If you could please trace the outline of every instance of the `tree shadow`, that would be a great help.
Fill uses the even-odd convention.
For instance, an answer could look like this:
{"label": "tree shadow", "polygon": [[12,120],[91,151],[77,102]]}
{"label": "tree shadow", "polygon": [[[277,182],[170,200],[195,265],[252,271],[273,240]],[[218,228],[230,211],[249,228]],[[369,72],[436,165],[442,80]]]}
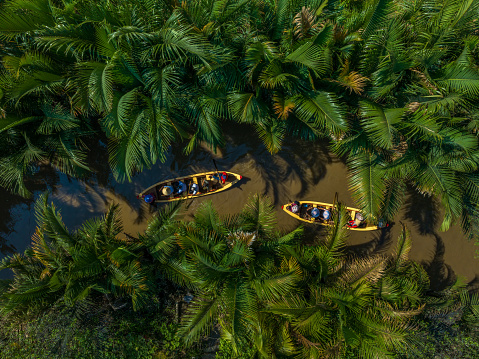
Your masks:
{"label": "tree shadow", "polygon": [[4,255],[11,255],[18,251],[17,250],[15,246],[13,244],[9,243],[8,244],[8,240],[2,236],[0,236],[0,253],[2,253]]}
{"label": "tree shadow", "polygon": [[[201,143],[191,154],[187,155],[183,152],[184,146],[180,144],[173,145],[169,156],[171,160],[168,167],[171,171],[183,174],[214,170],[213,158],[219,170],[227,170],[234,166],[239,166],[244,169],[252,167],[265,182],[265,192],[270,194],[274,205],[278,205],[280,200],[285,200],[280,196],[291,188],[285,181],[294,175],[300,185],[299,197],[304,196],[310,188],[318,183],[326,174],[326,165],[341,160],[331,157],[327,140],[310,142],[290,137],[286,138],[280,152],[274,155],[270,154],[260,139],[254,134],[254,130],[250,125],[225,122],[224,127],[225,145],[215,151]],[[239,188],[246,183],[240,181]]]}
{"label": "tree shadow", "polygon": [[390,252],[391,247],[393,240],[389,229],[384,229],[379,232],[374,234],[374,238],[367,242],[355,245],[349,245],[345,248],[344,252],[347,257],[366,257],[370,256],[374,254],[385,254]]}
{"label": "tree shadow", "polygon": [[309,142],[290,137],[286,137],[281,151],[276,154],[271,155],[257,136],[250,136],[251,128],[244,125],[235,124],[234,128],[226,129],[227,143],[225,147],[225,156],[217,160],[218,164],[223,162],[236,163],[245,165],[249,162],[253,162],[256,170],[265,182],[266,186],[265,191],[271,193],[274,206],[278,205],[281,193],[288,192],[289,186],[286,182],[291,176],[295,176],[300,184],[299,198],[304,196],[310,188],[318,183],[326,174],[326,165],[338,160],[332,158],[328,149],[328,141],[321,141]]}
{"label": "tree shadow", "polygon": [[86,144],[88,148],[86,162],[91,171],[86,174],[82,179],[85,183],[92,185],[98,185],[102,187],[109,187],[113,177],[108,159],[109,157],[107,147],[108,140],[105,135],[105,134],[100,131],[94,137],[87,139]]}
{"label": "tree shadow", "polygon": [[422,261],[421,263],[424,268],[428,274],[430,281],[430,290],[435,291],[439,291],[443,290],[452,285],[456,282],[457,277],[451,266],[445,263],[444,257],[445,251],[445,247],[444,242],[440,236],[434,233],[435,241],[436,241],[435,248],[431,261]]}
{"label": "tree shadow", "polygon": [[468,282],[467,287],[469,291],[475,293],[479,294],[479,274],[476,274],[474,278],[470,281]]}
{"label": "tree shadow", "polygon": [[404,205],[405,211],[405,219],[409,220],[414,223],[421,235],[428,234],[434,234],[438,221],[438,214],[439,208],[436,202],[432,196],[422,195],[410,188]]}

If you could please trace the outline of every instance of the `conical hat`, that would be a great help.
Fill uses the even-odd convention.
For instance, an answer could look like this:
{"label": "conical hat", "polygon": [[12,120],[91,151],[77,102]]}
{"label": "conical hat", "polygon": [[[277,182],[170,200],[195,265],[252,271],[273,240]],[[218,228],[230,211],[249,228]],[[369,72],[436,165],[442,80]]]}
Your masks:
{"label": "conical hat", "polygon": [[169,186],[165,186],[164,188],[163,186],[162,193],[163,195],[168,196],[171,194],[171,188]]}
{"label": "conical hat", "polygon": [[311,216],[315,218],[319,216],[319,209],[317,208],[313,208],[311,211]]}

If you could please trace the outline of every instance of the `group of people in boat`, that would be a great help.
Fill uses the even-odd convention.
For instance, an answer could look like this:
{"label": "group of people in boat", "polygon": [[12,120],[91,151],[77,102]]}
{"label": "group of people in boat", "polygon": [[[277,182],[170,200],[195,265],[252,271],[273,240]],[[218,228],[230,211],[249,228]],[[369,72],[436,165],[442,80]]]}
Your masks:
{"label": "group of people in boat", "polygon": [[[324,223],[328,223],[332,220],[331,215],[332,208],[327,207],[323,206],[318,206],[308,203],[304,203],[301,205],[299,201],[295,201],[285,208],[302,218],[307,220],[311,220],[314,222]],[[356,213],[353,219],[348,222],[347,226],[351,228],[359,228],[366,225],[364,218],[361,213]]]}
{"label": "group of people in boat", "polygon": [[153,204],[157,198],[170,198],[171,196],[176,197],[182,196],[187,193],[193,196],[202,192],[206,192],[214,190],[225,184],[228,178],[228,174],[225,172],[220,173],[215,173],[212,175],[203,177],[198,179],[200,183],[192,183],[188,186],[184,181],[180,180],[161,186],[156,186],[156,193],[153,192],[143,195],[143,197],[146,203]]}
{"label": "group of people in boat", "polygon": [[301,207],[301,205],[298,201],[294,201],[290,206],[289,210],[293,213],[303,218],[321,222],[327,222],[331,216],[331,212],[328,208],[320,206],[317,207],[310,204],[304,203]]}
{"label": "group of people in boat", "polygon": [[[290,204],[286,206],[286,211],[287,210],[301,218],[306,220],[310,220],[321,223],[326,224],[330,223],[332,220],[331,215],[332,207],[328,207],[319,205],[314,205],[311,203],[300,203],[299,201],[295,201]],[[349,212],[352,218],[346,225],[350,228],[362,228],[367,226],[367,222],[362,214],[358,212]],[[380,218],[377,224],[377,228],[382,228],[389,227],[389,224],[385,222]]]}

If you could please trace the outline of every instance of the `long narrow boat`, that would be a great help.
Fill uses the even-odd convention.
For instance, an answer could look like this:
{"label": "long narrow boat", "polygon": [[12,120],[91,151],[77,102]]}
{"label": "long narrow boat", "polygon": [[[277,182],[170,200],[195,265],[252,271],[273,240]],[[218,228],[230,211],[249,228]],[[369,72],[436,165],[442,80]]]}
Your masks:
{"label": "long narrow boat", "polygon": [[[207,172],[165,180],[157,183],[146,189],[136,196],[139,198],[143,198],[149,203],[157,202],[155,203],[169,202],[194,198],[200,197],[220,192],[232,187],[236,183],[243,178],[241,175],[230,172],[219,172],[213,171],[211,172]],[[180,194],[177,193],[182,181],[186,185],[186,189]],[[213,176],[217,178],[222,174],[226,174],[227,177],[224,183],[220,180],[215,179]],[[166,187],[174,188],[170,194],[166,195],[164,189]],[[149,199],[145,197],[150,196]]]}
{"label": "long narrow boat", "polygon": [[[284,211],[293,217],[304,222],[326,225],[328,226],[332,224],[331,214],[334,208],[333,204],[311,201],[297,201],[281,206]],[[351,219],[346,227],[351,230],[362,231],[370,231],[387,227],[390,225],[380,221],[379,225],[370,223],[362,220],[362,216],[359,209],[350,207],[345,207]],[[317,219],[311,215],[314,210],[318,214]]]}

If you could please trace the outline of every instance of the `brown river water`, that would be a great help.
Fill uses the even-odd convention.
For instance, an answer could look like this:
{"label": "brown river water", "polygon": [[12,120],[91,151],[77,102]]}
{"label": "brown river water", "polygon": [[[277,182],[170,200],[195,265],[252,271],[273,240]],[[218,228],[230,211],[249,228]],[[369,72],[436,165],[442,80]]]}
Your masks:
{"label": "brown river water", "polygon": [[[201,172],[214,170],[212,158],[216,160],[219,170],[227,170],[243,175],[243,180],[231,189],[211,196],[186,201],[184,216],[190,218],[195,209],[204,201],[212,201],[221,214],[230,214],[239,212],[252,192],[269,195],[277,211],[278,227],[283,230],[289,230],[299,226],[299,222],[281,210],[282,205],[296,199],[313,200],[332,203],[337,191],[339,200],[349,206],[354,206],[348,187],[347,170],[344,162],[328,152],[326,144],[291,140],[284,144],[282,152],[271,156],[250,128],[235,125],[229,128],[225,146],[215,154],[206,148],[199,148],[186,157],[179,146],[171,150],[165,163],[157,164],[134,177],[131,182],[117,183],[109,172],[107,149],[101,145],[91,146],[89,164],[95,172],[88,180],[76,180],[48,169],[41,169],[37,179],[30,184],[36,198],[44,191],[50,191],[50,199],[61,211],[62,217],[68,228],[74,231],[85,219],[102,215],[111,203],[119,203],[125,232],[134,235],[146,228],[147,221],[154,213],[154,209],[135,197],[141,190],[161,180]],[[433,287],[439,289],[460,277],[472,287],[479,288],[479,260],[476,253],[479,248],[465,238],[457,225],[446,232],[438,232],[442,218],[440,207],[430,198],[426,198],[411,192],[391,228],[385,231],[361,232],[350,231],[348,252],[366,256],[373,254],[385,254],[394,250],[403,222],[411,231],[413,243],[410,258],[423,263],[431,277]],[[0,258],[16,251],[22,252],[30,243],[30,239],[35,229],[33,201],[12,195],[0,189]],[[320,226],[305,224],[308,234],[321,232]],[[2,271],[0,278],[8,277],[8,273]]]}

